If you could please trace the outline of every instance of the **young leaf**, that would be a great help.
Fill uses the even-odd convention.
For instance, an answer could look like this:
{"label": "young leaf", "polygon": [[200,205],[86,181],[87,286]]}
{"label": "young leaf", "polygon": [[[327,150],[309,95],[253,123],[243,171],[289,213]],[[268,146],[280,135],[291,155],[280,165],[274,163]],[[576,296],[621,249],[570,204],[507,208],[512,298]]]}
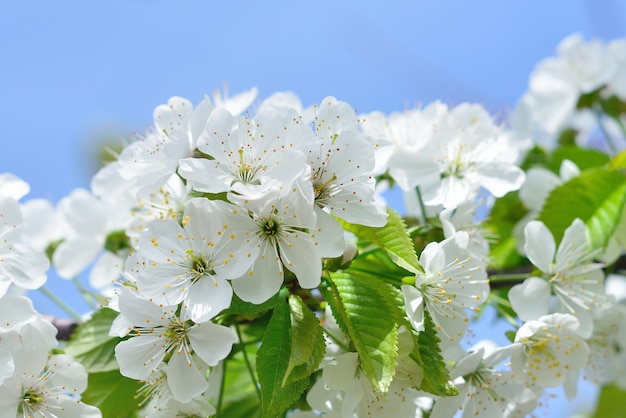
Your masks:
{"label": "young leaf", "polygon": [[115,370],[119,370],[119,366],[116,360],[114,351],[115,347],[121,339],[117,337],[111,337],[107,335],[114,319],[117,317],[118,313],[108,308],[103,308],[96,312],[90,320],[80,325],[72,335],[71,339],[67,343],[65,351],[72,356],[85,367],[86,371],[90,373],[97,373]]}
{"label": "young leaf", "polygon": [[388,389],[394,375],[397,355],[398,327],[392,308],[386,301],[395,298],[392,294],[384,295],[380,293],[384,287],[374,287],[367,278],[361,277],[357,279],[344,272],[332,273],[331,296],[335,298],[337,303],[331,305],[333,312],[339,323],[344,325],[359,355],[361,366],[373,387],[384,394]]}
{"label": "young leaf", "polygon": [[297,400],[309,384],[306,378],[283,387],[283,382],[288,368],[292,342],[290,306],[285,302],[280,302],[275,308],[257,354],[256,367],[261,390],[263,418],[273,418],[281,415],[291,404]]}
{"label": "young leaf", "polygon": [[439,396],[454,396],[458,394],[458,390],[450,381],[449,373],[444,362],[439,344],[440,340],[436,333],[436,327],[429,313],[425,309],[424,314],[424,330],[418,333],[414,333],[415,347],[412,356],[423,369],[424,375],[420,389]]}
{"label": "young leaf", "polygon": [[305,378],[308,378],[318,367],[325,353],[325,344],[322,329],[320,325],[319,320],[306,304],[297,296],[291,295],[289,299],[289,304],[291,312],[292,338],[291,351],[288,365],[282,385],[284,387]]}
{"label": "young leaf", "polygon": [[579,218],[585,222],[590,235],[593,248],[599,248],[605,246],[613,233],[618,222],[626,197],[626,177],[619,172],[607,169],[595,168],[583,172],[578,176],[553,190],[548,197],[539,218],[550,230],[555,235],[555,240],[559,242],[565,229],[570,226],[575,218]]}
{"label": "young leaf", "polygon": [[353,224],[341,221],[344,229],[353,233],[363,240],[371,242],[385,250],[394,262],[401,267],[413,273],[422,272],[423,270],[419,262],[411,239],[403,219],[392,209],[388,208],[388,217],[387,224],[383,227],[376,228]]}
{"label": "young leaf", "polygon": [[111,371],[99,373],[90,373],[88,377],[88,388],[82,395],[82,401],[90,405],[96,406],[101,410],[103,418],[128,418],[136,416],[135,412],[139,409],[139,404],[140,400],[135,397],[138,389],[140,388],[140,382],[125,377],[120,374],[118,370],[111,370]]}

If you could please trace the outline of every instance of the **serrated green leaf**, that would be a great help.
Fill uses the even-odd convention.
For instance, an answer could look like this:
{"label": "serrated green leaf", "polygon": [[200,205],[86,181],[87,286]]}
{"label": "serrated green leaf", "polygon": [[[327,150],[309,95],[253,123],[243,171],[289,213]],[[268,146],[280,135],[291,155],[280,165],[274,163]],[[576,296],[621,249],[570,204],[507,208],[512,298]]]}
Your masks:
{"label": "serrated green leaf", "polygon": [[595,168],[583,172],[578,176],[552,190],[547,199],[539,218],[550,230],[554,235],[556,242],[560,241],[566,228],[570,226],[575,218],[580,218],[586,225],[589,232],[593,249],[606,246],[608,240],[612,235],[619,220],[626,197],[626,177],[619,172],[607,169]]}
{"label": "serrated green leaf", "polygon": [[557,148],[552,154],[547,167],[555,173],[559,173],[562,162],[566,159],[573,162],[583,171],[591,168],[603,166],[609,162],[609,158],[605,153],[595,150],[587,148],[581,148],[575,145],[568,145]]}
{"label": "serrated green leaf", "polygon": [[439,345],[440,340],[436,332],[436,327],[428,311],[424,310],[424,331],[417,333],[413,333],[417,340],[413,354],[414,358],[423,369],[424,375],[420,389],[439,396],[454,396],[459,394],[458,389],[451,383],[449,373],[441,354],[441,349]]}
{"label": "serrated green leaf", "polygon": [[289,299],[289,303],[291,314],[291,326],[292,336],[291,351],[288,366],[282,384],[283,387],[308,377],[316,370],[325,354],[325,344],[322,329],[319,320],[306,304],[304,304],[301,298],[295,295],[291,295]]}
{"label": "serrated green leaf", "polygon": [[117,337],[110,337],[108,334],[113,320],[117,317],[118,313],[108,308],[103,308],[96,312],[90,320],[80,325],[72,335],[71,339],[67,343],[65,351],[72,356],[83,365],[88,373],[98,373],[120,369],[115,357],[114,347],[122,340]]}
{"label": "serrated green leaf", "polygon": [[338,303],[331,305],[334,317],[340,317],[339,323],[343,323],[359,355],[361,367],[373,387],[380,392],[386,392],[394,375],[397,356],[398,330],[398,324],[390,306],[385,302],[394,296],[390,294],[384,295],[365,277],[356,278],[344,272],[338,272],[331,275],[332,281],[331,292]]}
{"label": "serrated green leaf", "polygon": [[129,418],[134,416],[139,407],[140,400],[135,397],[137,391],[140,387],[140,382],[124,377],[116,370],[99,373],[90,373],[88,377],[88,388],[82,395],[82,401],[87,404],[95,406],[101,410],[103,418]]}
{"label": "serrated green leaf", "polygon": [[377,245],[383,249],[397,265],[413,273],[424,272],[418,260],[414,247],[404,220],[394,211],[388,207],[388,219],[386,225],[378,228],[352,224],[348,223],[344,221],[340,221],[345,229],[353,233],[362,240],[368,241]]}
{"label": "serrated green leaf", "polygon": [[291,344],[292,338],[290,309],[287,302],[280,302],[275,308],[257,354],[256,367],[261,390],[263,418],[274,418],[281,415],[288,407],[300,397],[308,385],[308,378],[283,387],[282,383],[285,377],[291,352]]}
{"label": "serrated green leaf", "polygon": [[623,399],[626,397],[626,391],[621,389],[613,385],[602,387],[594,416],[594,418],[622,418],[626,416],[626,404]]}
{"label": "serrated green leaf", "polygon": [[414,275],[415,274],[399,266],[390,259],[386,252],[378,248],[365,254],[361,254],[353,261],[348,270],[350,273],[359,272],[375,276],[389,283],[392,283],[398,286],[402,285],[402,278],[408,276]]}

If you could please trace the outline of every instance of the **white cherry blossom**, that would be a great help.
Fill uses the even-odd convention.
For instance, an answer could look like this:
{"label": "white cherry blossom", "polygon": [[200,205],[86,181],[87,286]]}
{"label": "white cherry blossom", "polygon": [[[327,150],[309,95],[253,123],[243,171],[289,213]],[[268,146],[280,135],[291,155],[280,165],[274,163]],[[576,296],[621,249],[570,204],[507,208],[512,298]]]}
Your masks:
{"label": "white cherry blossom", "polygon": [[579,333],[587,338],[591,335],[593,327],[593,316],[595,311],[609,307],[612,299],[605,294],[603,283],[604,275],[601,269],[602,265],[592,262],[593,254],[589,249],[589,242],[585,225],[580,219],[575,219],[570,227],[565,230],[562,240],[557,250],[553,235],[541,221],[530,221],[525,228],[525,251],[530,261],[544,274],[540,277],[530,277],[521,284],[516,285],[509,291],[509,298],[515,311],[523,321],[532,320],[549,313],[551,292],[555,294],[562,306],[562,312],[574,314],[580,323]]}
{"label": "white cherry blossom", "polygon": [[203,198],[194,198],[188,202],[181,220],[182,226],[174,219],[155,220],[149,226],[149,230],[142,236],[139,246],[139,253],[149,261],[137,278],[137,286],[140,293],[158,303],[166,305],[175,305],[182,302],[181,313],[183,320],[191,319],[195,322],[207,321],[229,306],[232,298],[232,288],[226,279],[236,279],[245,273],[256,259],[259,253],[254,234],[255,223],[242,211],[225,202],[208,200]]}
{"label": "white cherry blossom", "polygon": [[424,273],[417,273],[415,285],[403,285],[402,290],[404,298],[406,312],[414,328],[418,331],[424,330],[424,309],[430,314],[442,339],[443,343],[454,343],[459,341],[463,336],[469,324],[466,309],[477,312],[489,293],[489,286],[485,269],[482,261],[476,258],[472,258],[468,249],[469,237],[465,231],[459,231],[452,236],[439,243],[433,242],[427,245],[420,257],[420,262],[424,269]]}

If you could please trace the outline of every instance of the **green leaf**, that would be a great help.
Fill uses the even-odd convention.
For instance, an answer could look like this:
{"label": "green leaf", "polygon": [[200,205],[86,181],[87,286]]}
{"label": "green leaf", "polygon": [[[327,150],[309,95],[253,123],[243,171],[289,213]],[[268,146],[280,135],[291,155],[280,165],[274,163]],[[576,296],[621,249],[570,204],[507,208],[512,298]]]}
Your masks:
{"label": "green leaf", "polygon": [[116,370],[99,373],[90,373],[88,377],[88,388],[82,395],[82,401],[87,404],[95,406],[101,410],[103,418],[127,418],[134,417],[136,412],[139,408],[139,404],[140,400],[135,397],[138,389],[140,388],[140,382],[124,377]]}
{"label": "green leaf", "polygon": [[292,294],[289,299],[289,304],[291,312],[292,337],[291,350],[288,366],[282,384],[283,387],[308,377],[317,369],[325,353],[325,343],[321,326],[319,320],[307,305],[303,303],[302,299]]}
{"label": "green leaf", "polygon": [[80,325],[72,335],[71,339],[67,343],[65,351],[70,354],[79,362],[83,365],[88,373],[95,373],[118,370],[119,366],[115,358],[114,348],[121,340],[120,338],[108,336],[109,330],[113,321],[118,315],[117,311],[107,308],[103,308],[96,312],[90,320]]}
{"label": "green leaf", "polygon": [[604,153],[593,149],[583,148],[573,145],[563,146],[556,149],[552,154],[547,167],[555,173],[559,173],[560,168],[563,160],[567,159],[573,162],[583,171],[591,168],[603,166],[609,162],[609,157]]}
{"label": "green leaf", "polygon": [[589,232],[593,249],[604,247],[616,228],[626,197],[626,176],[616,171],[599,168],[594,168],[583,172],[578,176],[552,190],[547,199],[539,218],[550,230],[554,235],[556,242],[560,241],[565,229],[570,226],[575,218],[580,218],[586,225]]}
{"label": "green leaf", "polygon": [[259,407],[258,400],[255,396],[250,395],[239,400],[238,401],[229,403],[224,405],[221,410],[219,416],[222,417],[236,417],[257,418],[261,417],[261,411]]}
{"label": "green leaf", "polygon": [[491,268],[500,269],[505,269],[521,265],[524,259],[517,253],[516,240],[512,233],[516,225],[524,216],[527,212],[520,200],[517,192],[514,192],[497,199],[485,224],[485,229],[490,231],[490,235],[495,236],[497,241],[491,245],[490,259],[489,264]]}
{"label": "green leaf", "polygon": [[454,396],[459,394],[458,389],[451,383],[449,373],[441,354],[441,349],[439,345],[440,340],[436,332],[436,327],[428,311],[424,310],[424,330],[418,333],[414,333],[417,339],[414,350],[412,355],[419,365],[423,368],[424,376],[420,389],[439,396]]}
{"label": "green leaf", "polygon": [[268,300],[260,304],[255,304],[241,300],[235,293],[233,295],[230,307],[223,311],[221,315],[238,315],[251,316],[268,310],[274,308],[280,300],[278,292],[272,297]]}
{"label": "green leaf", "polygon": [[[361,367],[375,390],[385,393],[388,389],[394,375],[397,355],[398,331],[398,326],[393,309],[387,301],[395,298],[390,290],[385,291],[383,286],[377,286],[366,276],[356,278],[345,272],[338,272],[331,275],[332,282],[330,294],[336,301],[331,307],[334,316],[338,319],[338,323],[343,324],[359,355]],[[386,295],[380,292],[389,292]]]}
{"label": "green leaf", "polygon": [[353,233],[362,240],[368,241],[377,245],[387,252],[391,259],[399,266],[413,273],[424,272],[418,260],[414,247],[413,242],[410,237],[404,220],[394,211],[388,207],[388,219],[386,225],[378,228],[352,224],[340,220],[344,229]]}
{"label": "green leaf", "polygon": [[257,373],[261,389],[262,405],[262,416],[268,418],[274,418],[281,415],[290,405],[296,401],[308,386],[308,379],[304,379],[286,386],[282,385],[288,368],[292,342],[290,307],[286,301],[278,304],[275,308],[257,354],[256,365]]}
{"label": "green leaf", "polygon": [[609,168],[616,169],[626,169],[626,150],[624,150],[612,158],[610,162],[609,163]]}
{"label": "green leaf", "polygon": [[626,404],[624,400],[626,397],[626,391],[619,388],[616,386],[612,385],[603,387],[600,393],[595,413],[592,417],[597,418],[622,418],[626,416]]}

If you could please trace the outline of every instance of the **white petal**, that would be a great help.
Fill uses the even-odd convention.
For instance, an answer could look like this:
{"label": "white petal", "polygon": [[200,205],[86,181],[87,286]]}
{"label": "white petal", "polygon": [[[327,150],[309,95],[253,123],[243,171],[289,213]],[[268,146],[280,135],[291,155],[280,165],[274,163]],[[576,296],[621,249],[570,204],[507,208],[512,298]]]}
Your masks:
{"label": "white petal", "polygon": [[117,344],[115,348],[115,356],[120,366],[120,373],[124,376],[134,379],[141,380],[146,380],[159,366],[166,354],[165,345],[165,339],[159,336],[145,335],[132,337]]}
{"label": "white petal", "polygon": [[525,322],[536,319],[544,315],[548,314],[551,290],[550,285],[546,280],[535,277],[530,277],[520,284],[513,286],[510,290],[508,294],[512,307],[518,315],[521,320]]}
{"label": "white petal", "polygon": [[407,285],[402,285],[402,289],[406,312],[415,330],[419,332],[424,330],[424,315],[423,296],[421,292],[413,286]]}
{"label": "white petal", "polygon": [[524,229],[525,241],[524,249],[529,260],[538,268],[543,272],[551,272],[556,250],[556,246],[553,235],[545,225],[539,221],[530,221]]}
{"label": "white petal", "polygon": [[200,395],[207,390],[209,386],[204,376],[206,374],[198,369],[191,355],[183,347],[174,351],[168,363],[167,372],[167,383],[174,397],[177,401],[185,403],[189,402],[195,397]]}
{"label": "white petal", "polygon": [[226,280],[215,277],[202,277],[195,283],[191,285],[187,297],[183,306],[183,320],[188,318],[197,323],[208,321],[222,311],[230,306],[233,292],[232,288]]}
{"label": "white petal", "polygon": [[266,301],[278,292],[284,280],[282,265],[279,258],[270,247],[269,251],[264,252],[263,250],[253,265],[252,269],[239,278],[231,281],[232,286],[234,291],[242,300],[256,304],[259,304]]}
{"label": "white petal", "polygon": [[325,384],[331,389],[345,391],[353,384],[358,365],[358,354],[353,352],[345,353],[333,360],[323,368],[323,379]]}
{"label": "white petal", "polygon": [[198,356],[210,366],[215,366],[231,352],[233,343],[237,342],[237,337],[233,331],[229,328],[224,326],[211,323],[203,323],[189,330],[188,335],[192,348]]}

